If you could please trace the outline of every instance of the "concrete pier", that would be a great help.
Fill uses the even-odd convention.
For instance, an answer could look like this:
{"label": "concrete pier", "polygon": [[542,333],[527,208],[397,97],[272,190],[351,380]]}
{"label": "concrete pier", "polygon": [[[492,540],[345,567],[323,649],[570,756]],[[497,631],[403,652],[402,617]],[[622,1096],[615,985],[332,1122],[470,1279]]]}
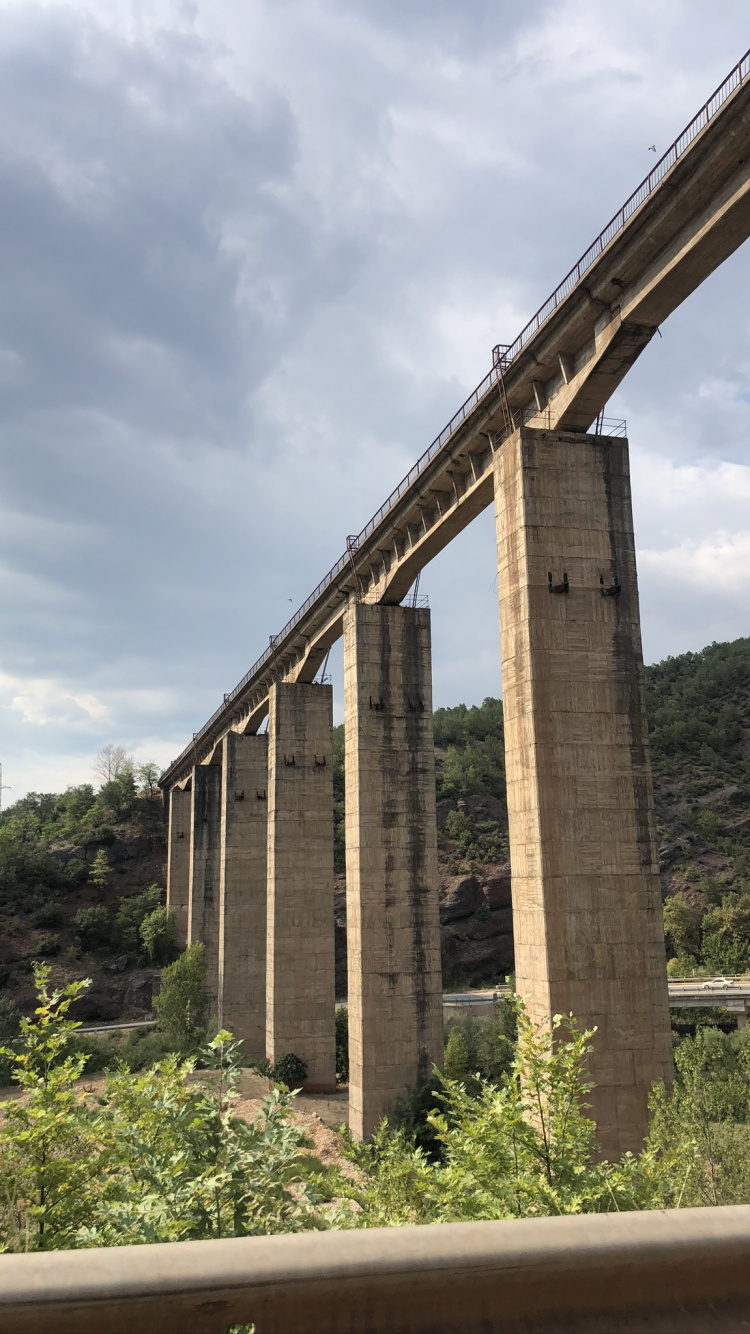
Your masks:
{"label": "concrete pier", "polygon": [[167,907],[174,912],[177,940],[180,948],[184,950],[187,940],[190,887],[191,811],[191,792],[180,787],[173,787],[169,794],[167,876]]}
{"label": "concrete pier", "polygon": [[268,758],[268,878],[266,1052],[271,1061],[291,1052],[302,1058],[308,1066],[307,1090],[328,1091],[335,1088],[333,866],[332,687],[309,684],[274,683],[269,693]]}
{"label": "concrete pier", "polygon": [[267,736],[229,734],[222,740],[221,840],[219,889],[218,956],[218,1023],[244,1042],[245,1060],[256,1060],[265,1056],[267,806]]}
{"label": "concrete pier", "polygon": [[576,433],[522,429],[504,443],[494,459],[506,758],[517,987],[534,1019],[548,1026],[554,1013],[573,1013],[582,1027],[597,1027],[590,1069],[597,1085],[591,1099],[602,1151],[608,1158],[641,1147],[647,1124],[647,1096],[652,1080],[671,1078],[671,1044],[657,852],[648,748],[627,440]]}
{"label": "concrete pier", "polygon": [[430,614],[428,610],[359,603],[348,606],[344,622],[346,781],[346,826],[350,1129],[356,1138],[368,1138],[407,1090],[429,1076],[433,1064],[443,1061],[442,1006],[431,675]]}
{"label": "concrete pier", "polygon": [[191,792],[191,821],[192,833],[190,855],[190,893],[188,919],[187,943],[203,942],[207,969],[206,984],[209,1026],[215,1025],[218,1017],[218,923],[221,821],[221,801],[222,771],[220,765],[197,765],[193,770]]}

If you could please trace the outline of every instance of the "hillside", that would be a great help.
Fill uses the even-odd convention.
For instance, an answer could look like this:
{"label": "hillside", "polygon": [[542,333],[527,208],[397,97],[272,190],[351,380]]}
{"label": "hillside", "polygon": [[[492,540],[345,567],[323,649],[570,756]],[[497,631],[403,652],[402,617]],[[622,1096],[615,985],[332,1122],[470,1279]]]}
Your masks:
{"label": "hillside", "polygon": [[[51,964],[55,982],[85,974],[94,980],[79,1017],[102,1020],[139,1016],[149,1009],[153,979],[171,947],[153,916],[164,887],[166,850],[161,797],[148,782],[140,790],[128,772],[96,792],[87,784],[60,794],[31,794],[0,814],[0,993],[24,1009],[32,1003],[31,960],[42,957]],[[750,638],[669,659],[647,669],[648,704],[670,971],[734,972],[750,968]],[[435,727],[444,980],[448,987],[499,982],[513,967],[501,700],[488,699],[480,706],[436,710]],[[346,978],[343,804],[344,790],[343,728],[334,729],[337,991],[345,995]]]}

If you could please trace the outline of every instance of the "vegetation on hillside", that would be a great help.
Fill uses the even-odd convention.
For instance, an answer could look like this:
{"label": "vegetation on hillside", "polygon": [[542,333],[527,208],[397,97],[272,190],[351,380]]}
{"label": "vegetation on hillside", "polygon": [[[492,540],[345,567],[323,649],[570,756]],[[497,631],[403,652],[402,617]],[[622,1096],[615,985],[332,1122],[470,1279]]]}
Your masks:
{"label": "vegetation on hillside", "polygon": [[[750,969],[750,639],[742,639],[674,657],[645,670],[670,968],[672,974],[735,972]],[[84,783],[61,794],[30,794],[0,814],[0,912],[5,943],[0,957],[0,987],[18,983],[25,970],[27,992],[33,958],[54,959],[60,978],[72,976],[79,958],[93,975],[113,956],[126,956],[129,966],[162,966],[174,954],[174,942],[160,895],[146,883],[137,893],[118,892],[122,867],[112,867],[109,850],[118,836],[163,835],[162,802],[156,790],[156,765],[132,766],[122,748],[108,746],[99,758],[100,790]],[[435,711],[436,787],[440,817],[439,847],[443,874],[454,875],[508,858],[502,702],[488,697],[480,706],[444,708]],[[344,727],[337,727],[333,735],[335,869],[344,872]],[[79,852],[62,858],[56,851],[63,844]]]}

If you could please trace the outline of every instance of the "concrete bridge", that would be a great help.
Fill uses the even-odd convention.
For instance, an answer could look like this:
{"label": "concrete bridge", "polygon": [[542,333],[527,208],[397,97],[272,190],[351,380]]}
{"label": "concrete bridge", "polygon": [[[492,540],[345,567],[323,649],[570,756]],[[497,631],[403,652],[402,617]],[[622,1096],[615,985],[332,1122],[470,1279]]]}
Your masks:
{"label": "concrete bridge", "polygon": [[[650,1082],[671,1075],[669,1015],[646,720],[627,440],[604,416],[606,402],[666,318],[750,234],[750,56],[748,52],[512,344],[496,346],[490,372],[299,609],[160,780],[169,803],[168,895],[183,942],[204,941],[213,1019],[235,1029],[252,1055],[297,1053],[308,1063],[310,1089],[334,1085],[334,977],[331,687],[316,679],[331,645],[344,634],[347,880],[351,1130],[366,1137],[405,1091],[442,1059],[442,1029],[429,610],[401,604],[422,568],[493,500],[496,513],[506,751],[517,983],[536,1021],[573,1011],[582,1025],[598,1027],[592,1060],[599,1139],[608,1156],[640,1147]],[[256,734],[268,714],[268,735]]]}

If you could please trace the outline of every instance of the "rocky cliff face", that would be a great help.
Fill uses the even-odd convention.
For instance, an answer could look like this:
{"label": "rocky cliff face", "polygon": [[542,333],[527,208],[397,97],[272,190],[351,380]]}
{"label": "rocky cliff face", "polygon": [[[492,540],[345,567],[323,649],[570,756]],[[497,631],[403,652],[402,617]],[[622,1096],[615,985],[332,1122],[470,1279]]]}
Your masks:
{"label": "rocky cliff face", "polygon": [[[503,982],[514,967],[510,875],[510,863],[478,865],[470,874],[452,876],[444,872],[441,880],[440,895],[441,943],[444,988],[492,985]],[[336,967],[336,996],[345,1000],[347,991],[346,896],[345,876],[337,876],[335,891]]]}

